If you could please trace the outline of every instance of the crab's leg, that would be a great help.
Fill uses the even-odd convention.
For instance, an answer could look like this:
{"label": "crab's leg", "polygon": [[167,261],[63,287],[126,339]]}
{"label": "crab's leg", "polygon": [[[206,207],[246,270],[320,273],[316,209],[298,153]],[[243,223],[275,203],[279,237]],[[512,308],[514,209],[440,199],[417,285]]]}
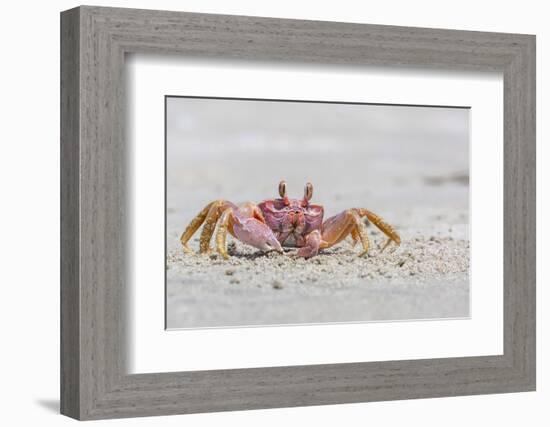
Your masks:
{"label": "crab's leg", "polygon": [[229,257],[226,247],[226,239],[228,230],[230,226],[230,222],[232,218],[233,212],[232,208],[228,208],[223,211],[221,216],[216,234],[216,244],[217,250],[223,258],[228,259]]}
{"label": "crab's leg", "polygon": [[352,233],[355,232],[362,244],[363,251],[359,256],[363,256],[367,254],[369,249],[370,244],[369,242],[368,235],[365,223],[361,219],[358,213],[352,210],[352,215],[355,226],[352,230]]}
{"label": "crab's leg", "polygon": [[358,232],[357,233],[356,229],[352,229],[351,233],[350,234],[352,241],[352,246],[355,247],[355,246],[358,242],[360,239]]}
{"label": "crab's leg", "polygon": [[182,234],[180,238],[184,251],[190,254],[192,251],[187,244],[190,239],[202,224],[205,220],[209,211],[211,206],[215,202],[211,202],[202,209],[192,220],[188,225],[185,230]]}
{"label": "crab's leg", "polygon": [[231,203],[223,200],[216,200],[205,206],[193,219],[188,225],[180,238],[184,251],[189,253],[193,251],[188,246],[188,242],[193,235],[204,222],[205,224],[200,239],[200,251],[201,253],[209,251],[209,242],[213,233],[217,220],[224,208],[231,206],[235,206]]}
{"label": "crab's leg", "polygon": [[361,220],[360,214],[353,209],[349,209],[337,215],[327,219],[323,224],[322,229],[322,239],[320,247],[323,248],[328,248],[338,243],[351,234],[352,238],[356,239],[362,243],[363,249],[362,255],[366,254],[370,246],[365,224]]}
{"label": "crab's leg", "polygon": [[[360,215],[370,217],[371,221],[389,237],[384,245],[381,250],[381,252],[385,250],[389,244],[393,241],[398,245],[400,244],[400,237],[394,229],[377,215],[371,212],[364,209],[356,209]],[[352,246],[355,246],[360,239],[357,232],[354,228],[350,233],[352,241]]]}
{"label": "crab's leg", "polygon": [[379,216],[365,209],[349,209],[327,220],[323,223],[321,248],[327,248],[339,243],[350,234],[354,243],[361,242],[363,250],[360,256],[367,254],[369,249],[370,244],[366,227],[361,218],[365,216],[390,238],[382,250],[392,241],[400,245],[400,238],[397,232]]}
{"label": "crab's leg", "polygon": [[207,215],[205,219],[203,228],[201,233],[200,240],[200,246],[199,253],[207,253],[211,251],[210,245],[210,241],[214,232],[217,223],[223,211],[229,208],[233,208],[235,206],[233,204],[224,200],[215,200],[211,205]]}
{"label": "crab's leg", "polygon": [[357,212],[360,217],[364,217],[365,216],[378,228],[389,238],[383,247],[382,252],[392,241],[400,246],[401,240],[399,235],[392,226],[385,222],[381,217],[374,213],[366,209],[360,208],[352,209]]}
{"label": "crab's leg", "polygon": [[332,246],[342,241],[345,237],[349,235],[353,227],[351,215],[349,211],[344,211],[325,220],[322,226],[322,233],[321,250]]}

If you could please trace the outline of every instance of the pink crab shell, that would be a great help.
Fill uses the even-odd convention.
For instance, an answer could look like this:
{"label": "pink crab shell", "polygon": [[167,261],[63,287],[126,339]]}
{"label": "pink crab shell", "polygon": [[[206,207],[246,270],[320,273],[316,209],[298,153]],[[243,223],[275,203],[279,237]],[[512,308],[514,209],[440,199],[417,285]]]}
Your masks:
{"label": "pink crab shell", "polygon": [[286,197],[283,198],[271,199],[261,202],[258,206],[261,211],[268,226],[274,233],[281,245],[289,247],[300,247],[305,245],[305,236],[315,230],[321,231],[324,211],[322,206],[313,204],[304,199],[290,199]]}

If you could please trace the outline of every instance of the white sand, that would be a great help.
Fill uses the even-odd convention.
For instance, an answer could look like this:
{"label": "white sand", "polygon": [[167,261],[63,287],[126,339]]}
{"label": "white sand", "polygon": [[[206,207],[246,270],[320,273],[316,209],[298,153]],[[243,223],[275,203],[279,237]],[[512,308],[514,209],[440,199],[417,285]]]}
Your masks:
{"label": "white sand", "polygon": [[[451,236],[461,232],[446,232],[444,237],[438,237],[437,232],[430,236],[405,236],[401,247],[392,246],[382,253],[375,246],[367,257],[357,257],[360,247],[352,248],[350,241],[325,251],[318,256],[307,260],[286,254],[271,253],[265,254],[239,243],[230,243],[231,260],[224,260],[214,253],[209,255],[185,254],[180,250],[170,250],[167,263],[168,293],[168,326],[172,328],[181,327],[202,327],[250,325],[442,318],[469,316],[468,272],[469,268],[469,244],[467,240]],[[371,230],[371,238],[383,243],[380,233]]]}

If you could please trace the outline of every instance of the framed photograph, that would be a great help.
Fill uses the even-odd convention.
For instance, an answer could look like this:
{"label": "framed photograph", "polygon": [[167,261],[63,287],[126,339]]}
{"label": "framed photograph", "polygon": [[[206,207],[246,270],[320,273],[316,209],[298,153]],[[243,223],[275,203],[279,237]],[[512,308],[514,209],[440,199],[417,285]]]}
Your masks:
{"label": "framed photograph", "polygon": [[535,38],[531,35],[477,32],[82,6],[61,13],[61,412],[82,420],[526,391],[535,390]]}

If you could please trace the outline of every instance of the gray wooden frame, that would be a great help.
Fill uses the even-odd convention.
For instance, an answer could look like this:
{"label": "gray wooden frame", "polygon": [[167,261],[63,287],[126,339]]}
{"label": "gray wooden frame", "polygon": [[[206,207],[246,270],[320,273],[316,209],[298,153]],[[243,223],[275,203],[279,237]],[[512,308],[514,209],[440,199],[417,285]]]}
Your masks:
{"label": "gray wooden frame", "polygon": [[[93,419],[298,406],[535,390],[535,36],[524,35],[325,22],[93,7],[84,6],[61,13],[61,413],[79,419]],[[493,356],[225,370],[127,375],[125,368],[125,296],[126,266],[124,97],[124,57],[129,52],[165,53],[201,57],[219,57],[336,64],[355,66],[366,64],[425,67],[455,70],[492,70],[504,73],[504,354]]]}

